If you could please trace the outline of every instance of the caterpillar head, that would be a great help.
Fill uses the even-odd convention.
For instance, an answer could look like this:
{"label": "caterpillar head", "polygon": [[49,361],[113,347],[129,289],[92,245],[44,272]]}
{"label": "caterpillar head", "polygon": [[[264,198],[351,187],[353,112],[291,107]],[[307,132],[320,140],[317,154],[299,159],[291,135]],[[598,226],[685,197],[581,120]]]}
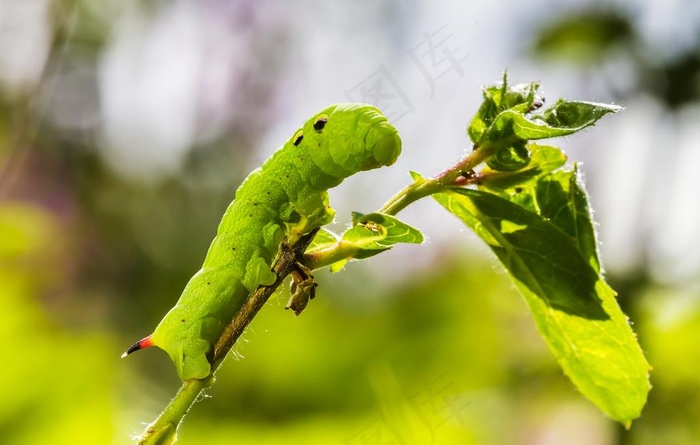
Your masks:
{"label": "caterpillar head", "polygon": [[364,104],[337,104],[320,111],[305,123],[293,138],[294,142],[302,140],[315,164],[324,172],[339,179],[347,178],[357,172],[392,165],[401,153],[401,141],[397,131],[376,107]]}

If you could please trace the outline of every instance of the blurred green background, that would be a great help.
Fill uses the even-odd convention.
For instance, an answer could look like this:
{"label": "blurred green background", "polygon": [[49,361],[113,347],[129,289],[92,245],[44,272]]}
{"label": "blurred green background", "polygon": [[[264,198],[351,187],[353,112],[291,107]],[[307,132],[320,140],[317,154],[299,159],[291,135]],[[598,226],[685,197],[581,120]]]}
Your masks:
{"label": "blurred green background", "polygon": [[620,103],[628,109],[578,137],[558,141],[573,159],[582,160],[599,226],[607,272],[653,366],[653,389],[643,415],[628,432],[599,413],[563,376],[535,330],[524,305],[496,261],[476,239],[433,202],[421,202],[399,215],[424,231],[429,241],[423,246],[402,246],[336,274],[318,273],[319,295],[299,319],[284,310],[285,294],[269,302],[236,349],[242,358],[227,361],[207,399],[195,406],[182,428],[181,443],[329,444],[700,444],[700,209],[697,180],[700,107],[700,4],[693,1],[553,1],[460,3],[428,0],[362,2],[37,0],[0,0],[0,302],[4,359],[0,372],[0,444],[126,444],[152,420],[179,386],[174,369],[164,352],[151,350],[120,360],[121,351],[153,329],[201,262],[221,215],[243,177],[276,149],[311,113],[335,101],[373,102],[391,116],[404,140],[404,155],[394,167],[356,176],[331,193],[340,229],[349,221],[350,210],[372,211],[409,181],[408,170],[434,175],[470,148],[463,129],[480,102],[480,86],[498,81],[505,67],[514,83],[540,80],[551,103],[559,97]]}

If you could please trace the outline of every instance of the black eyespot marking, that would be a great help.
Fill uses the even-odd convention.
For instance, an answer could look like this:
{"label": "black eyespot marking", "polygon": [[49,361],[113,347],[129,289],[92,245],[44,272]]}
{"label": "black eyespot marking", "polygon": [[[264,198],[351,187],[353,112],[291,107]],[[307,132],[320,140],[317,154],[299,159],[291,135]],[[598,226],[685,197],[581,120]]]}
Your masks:
{"label": "black eyespot marking", "polygon": [[181,319],[182,324],[183,323],[187,321],[185,319]]}
{"label": "black eyespot marking", "polygon": [[325,126],[328,120],[328,116],[326,115],[320,115],[316,120],[313,125],[315,130],[320,132]]}
{"label": "black eyespot marking", "polygon": [[303,138],[303,131],[301,130],[299,130],[296,134],[293,140],[293,145],[296,146],[297,146],[302,142]]}

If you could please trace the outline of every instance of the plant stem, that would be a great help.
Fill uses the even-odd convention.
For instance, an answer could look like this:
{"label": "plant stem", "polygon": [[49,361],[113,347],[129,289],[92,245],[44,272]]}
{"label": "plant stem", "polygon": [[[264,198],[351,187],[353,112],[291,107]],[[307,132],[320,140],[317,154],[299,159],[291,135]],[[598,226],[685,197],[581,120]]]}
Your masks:
{"label": "plant stem", "polygon": [[320,249],[308,254],[304,254],[302,263],[310,269],[313,270],[319,269],[349,258],[353,258],[358,251],[357,246],[351,243],[348,243],[341,239],[336,243],[326,248]]}
{"label": "plant stem", "polygon": [[[449,168],[432,178],[423,178],[414,173],[414,182],[400,191],[382,206],[377,212],[390,215],[394,215],[412,203],[427,196],[437,193],[453,186],[465,186],[477,180],[477,176],[473,173],[473,169],[500,147],[484,147],[477,149],[476,146],[473,151]],[[353,258],[358,249],[352,244],[340,239],[334,244],[303,256],[303,264],[312,269],[319,269],[340,261]]]}
{"label": "plant stem", "polygon": [[[290,273],[298,261],[303,258],[303,263],[313,269],[326,266],[334,262],[352,257],[354,250],[346,247],[341,241],[327,249],[315,253],[314,256],[303,255],[318,230],[318,228],[298,240],[294,245],[283,244],[280,255],[272,268],[277,276],[276,282],[269,286],[262,286],[249,296],[232,321],[225,329],[213,348],[210,360],[212,364],[212,373],[207,378],[199,380],[195,379],[185,381],[177,393],[154,422],[149,425],[139,439],[138,445],[162,445],[175,443],[177,429],[190,408],[196,401],[202,392],[213,384],[215,380],[214,375],[237,340],[277,288]],[[419,178],[390,199],[378,212],[394,215],[415,201],[455,185],[467,185],[470,180],[469,172],[493,153],[493,149],[480,148],[473,151],[452,166],[433,178]]]}
{"label": "plant stem", "polygon": [[225,329],[213,348],[211,357],[212,371],[210,375],[204,379],[193,379],[185,381],[174,397],[154,422],[149,425],[139,439],[138,445],[163,445],[175,443],[177,429],[190,408],[196,401],[203,390],[211,386],[215,380],[214,375],[237,340],[277,288],[291,272],[319,229],[316,229],[302,237],[293,245],[283,244],[280,254],[273,267],[277,277],[276,281],[270,286],[261,286],[248,297],[231,322]]}
{"label": "plant stem", "polygon": [[142,435],[138,438],[138,444],[161,445],[171,444],[175,442],[177,429],[191,406],[197,399],[201,392],[213,384],[214,378],[213,374],[208,377],[200,380],[196,379],[186,380],[182,385],[176,394],[156,420],[148,426]]}
{"label": "plant stem", "polygon": [[449,168],[432,178],[420,178],[400,191],[379,209],[378,212],[391,215],[395,215],[400,211],[412,203],[420,199],[438,192],[450,186],[459,185],[466,185],[467,182],[460,183],[460,178],[466,178],[466,174],[471,171],[493,153],[494,149],[483,147],[476,150],[476,146],[473,151]]}

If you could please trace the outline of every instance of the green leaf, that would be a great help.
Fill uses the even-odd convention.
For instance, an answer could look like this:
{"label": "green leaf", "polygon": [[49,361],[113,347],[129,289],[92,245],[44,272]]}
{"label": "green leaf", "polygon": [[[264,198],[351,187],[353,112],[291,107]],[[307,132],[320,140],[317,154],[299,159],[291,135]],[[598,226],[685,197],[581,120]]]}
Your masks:
{"label": "green leaf", "polygon": [[522,185],[542,175],[553,171],[563,166],[566,162],[567,158],[563,151],[556,147],[529,143],[526,147],[530,153],[530,161],[526,166],[518,170],[510,172],[499,171],[486,167],[480,171],[480,187],[484,187],[490,190],[501,192],[519,185]]}
{"label": "green leaf", "polygon": [[[474,143],[479,144],[484,141],[483,137],[487,131],[491,131],[491,139],[496,138],[496,128],[492,126],[501,112],[508,110],[514,110],[522,113],[526,113],[536,108],[535,103],[541,104],[542,99],[537,96],[537,92],[539,88],[539,83],[535,82],[528,84],[519,84],[512,86],[507,85],[507,73],[504,73],[501,85],[496,85],[485,87],[482,91],[484,98],[482,104],[470,123],[467,132],[468,136]],[[509,132],[505,129],[500,129],[507,135]]]}
{"label": "green leaf", "polygon": [[507,77],[505,73],[501,85],[483,88],[484,101],[470,123],[467,133],[477,149],[487,151],[483,153],[487,164],[492,170],[509,172],[521,170],[529,164],[531,154],[527,145],[529,141],[570,135],[596,123],[605,114],[618,112],[621,108],[613,105],[585,102],[576,102],[561,100],[540,115],[531,115],[544,104],[544,99],[536,95],[540,84],[534,83],[511,86],[507,85]]}
{"label": "green leaf", "polygon": [[[533,160],[527,168],[517,172],[509,173],[487,171],[482,174],[484,178],[480,183],[480,187],[542,216],[573,239],[581,254],[597,272],[600,272],[600,264],[597,239],[586,191],[579,177],[577,169],[554,172],[544,170],[557,167],[564,159],[557,160],[553,153],[559,149],[553,148],[546,156],[540,156],[545,153],[533,151]],[[551,163],[545,159],[550,157]]]}
{"label": "green leaf", "polygon": [[488,167],[494,170],[499,171],[511,172],[520,170],[528,165],[531,158],[531,154],[524,141],[518,141],[512,146],[500,150],[488,158],[487,163]]}
{"label": "green leaf", "polygon": [[417,229],[400,221],[395,217],[380,213],[371,213],[366,215],[353,211],[353,226],[342,234],[342,243],[352,246],[355,251],[353,258],[359,259],[368,258],[391,248],[394,244],[403,243],[421,244],[424,240],[422,233]]}
{"label": "green leaf", "polygon": [[[334,246],[341,240],[340,236],[333,232],[322,227],[317,233],[312,242],[305,252],[307,254],[312,254]],[[350,259],[346,258],[329,265],[330,271],[335,273],[341,270]]]}
{"label": "green leaf", "polygon": [[504,140],[537,140],[570,135],[594,124],[606,114],[619,112],[622,108],[614,105],[588,102],[571,102],[560,99],[554,106],[545,110],[542,116],[536,116],[531,119],[520,110],[507,110],[499,114],[492,125],[483,134],[477,145],[485,147],[494,146],[502,146]]}
{"label": "green leaf", "polygon": [[544,122],[553,128],[571,130],[568,134],[576,132],[593,125],[601,118],[608,113],[615,113],[623,109],[622,107],[614,105],[608,104],[578,101],[568,101],[561,99],[555,103],[555,105],[545,110],[541,118]]}
{"label": "green leaf", "polygon": [[306,251],[308,253],[324,249],[333,245],[337,243],[340,238],[340,236],[333,232],[325,228],[321,228],[317,233],[309,246]]}
{"label": "green leaf", "polygon": [[563,370],[582,393],[612,418],[627,425],[641,414],[649,389],[648,376],[649,366],[624,315],[615,300],[615,293],[581,254],[573,238],[539,215],[495,195],[476,190],[455,189],[434,196],[446,209],[457,216],[486,242],[506,268],[528,305],[538,328]]}
{"label": "green leaf", "polygon": [[538,182],[536,190],[536,200],[541,215],[572,238],[582,256],[586,259],[596,272],[600,273],[600,262],[596,234],[588,201],[588,195],[578,176],[578,169],[571,171],[561,171],[542,177]]}
{"label": "green leaf", "polygon": [[523,140],[533,140],[544,139],[568,135],[578,131],[578,129],[553,127],[545,122],[539,122],[528,118],[519,112],[510,110],[500,114],[496,122],[503,127],[509,126],[512,127],[513,132],[516,137]]}
{"label": "green leaf", "polygon": [[319,231],[312,246],[304,253],[313,259],[309,260],[318,267],[329,265],[331,271],[336,272],[342,269],[350,259],[362,259],[370,257],[392,248],[397,243],[412,243],[419,244],[423,242],[423,236],[420,231],[390,215],[379,213],[364,214],[353,212],[353,226],[344,232],[341,237],[324,230]]}

